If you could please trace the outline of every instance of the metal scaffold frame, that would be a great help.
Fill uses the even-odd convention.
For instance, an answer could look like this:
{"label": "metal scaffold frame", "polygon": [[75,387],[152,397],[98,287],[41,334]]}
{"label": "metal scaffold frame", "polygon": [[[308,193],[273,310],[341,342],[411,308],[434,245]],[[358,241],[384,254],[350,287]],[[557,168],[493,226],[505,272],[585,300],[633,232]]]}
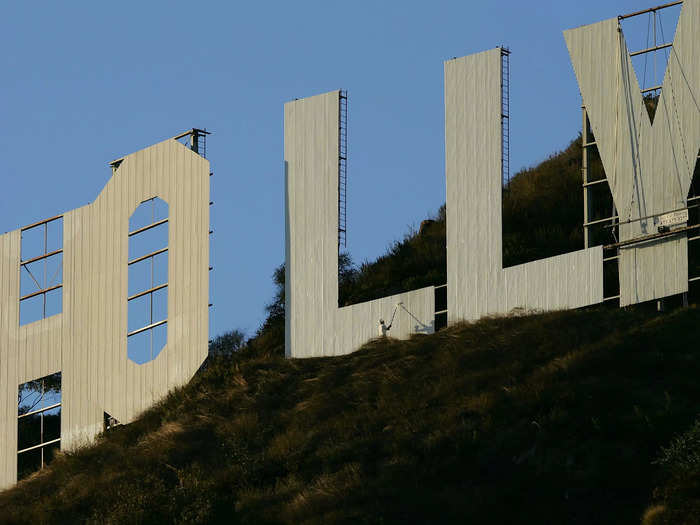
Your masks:
{"label": "metal scaffold frame", "polygon": [[[29,293],[20,295],[20,304],[27,300],[38,296],[42,296],[42,316],[31,320],[43,319],[47,317],[47,294],[63,288],[62,275],[63,262],[61,258],[63,253],[63,247],[53,250],[49,250],[49,225],[59,220],[58,225],[61,231],[59,235],[62,244],[63,215],[59,215],[26,226],[20,229],[23,239],[26,232],[41,228],[43,238],[42,251],[39,255],[25,259],[23,254],[20,261],[20,273],[23,268],[37,288]],[[42,275],[35,276],[30,267],[33,263],[42,263]],[[51,278],[47,273],[49,261],[57,260],[56,269]]]}
{"label": "metal scaffold frame", "polygon": [[[582,105],[582,131],[581,135],[582,147],[582,164],[583,218],[584,248],[590,248],[593,244],[591,238],[591,227],[607,223],[612,230],[613,239],[618,239],[619,219],[613,199],[612,212],[610,216],[592,220],[593,212],[593,187],[608,182],[606,177],[590,181],[589,174],[589,149],[598,146],[592,133],[586,107]],[[604,255],[603,264],[613,263],[617,265],[619,260],[619,251],[616,247],[614,255]],[[608,297],[604,297],[604,301],[619,300],[619,288],[618,293]]]}
{"label": "metal scaffold frame", "polygon": [[204,129],[193,128],[172,138],[176,140],[187,138],[185,145],[191,149],[194,152],[206,159],[206,139],[211,133]]}
{"label": "metal scaffold frame", "polygon": [[[688,242],[700,241],[700,234],[696,231],[700,228],[700,224],[691,224],[683,228],[677,229],[619,243],[619,227],[621,223],[613,200],[612,214],[609,216],[593,220],[593,187],[608,182],[606,177],[590,181],[589,174],[590,159],[589,155],[590,148],[597,147],[596,140],[592,133],[590,123],[585,105],[582,105],[582,161],[583,221],[584,247],[588,248],[592,246],[591,227],[602,225],[605,229],[609,229],[615,242],[604,245],[604,250],[608,252],[602,262],[607,263],[619,263],[619,249],[624,246],[671,235],[683,233],[695,235],[688,237]],[[628,52],[631,57],[653,52],[672,47],[673,42],[666,42],[659,44],[656,37],[656,17],[658,11],[684,3],[680,0],[628,14],[618,16],[618,24],[623,20],[649,13],[654,16],[654,45],[641,50]],[[687,207],[677,211],[688,210],[700,207],[700,195],[688,195]],[[652,92],[659,93],[663,86],[657,85],[649,88],[641,87],[640,91],[643,96]],[[700,276],[689,276],[689,282],[700,281]],[[619,299],[618,295],[604,298],[610,300]],[[700,158],[699,151],[696,164]],[[614,250],[614,254],[609,252]]]}
{"label": "metal scaffold frame", "polygon": [[[607,263],[619,260],[619,248],[627,244],[633,244],[641,241],[637,239],[623,243],[617,242],[620,220],[613,201],[612,215],[602,218],[591,220],[593,213],[593,199],[592,188],[598,184],[607,183],[607,177],[594,180],[589,180],[589,149],[597,145],[595,139],[592,135],[589,121],[585,106],[582,106],[582,171],[584,247],[589,249],[592,245],[590,228],[602,224],[604,228],[609,229],[616,242],[604,245],[604,250],[615,250],[615,254],[604,257],[603,262]],[[700,235],[697,231],[700,225],[691,225],[681,230],[677,230],[657,235],[660,237],[679,234],[683,232],[696,233],[692,237],[688,237],[688,242],[700,241]],[[682,208],[688,210],[700,207],[700,195],[687,197],[687,208]],[[689,282],[700,281],[700,276],[689,277]],[[619,298],[619,296],[605,297],[605,301]],[[700,160],[700,151],[696,160]],[[652,240],[651,236],[643,240]]]}
{"label": "metal scaffold frame", "polygon": [[341,247],[347,248],[347,162],[348,154],[347,137],[348,115],[348,98],[347,91],[341,90],[339,94],[339,130],[338,153],[338,168],[339,172],[338,181],[338,250],[340,253]]}
{"label": "metal scaffold frame", "polygon": [[509,57],[511,52],[508,47],[502,46],[501,49],[501,117],[502,139],[502,186],[506,187],[510,179],[510,134],[509,130],[510,126],[509,111],[509,96],[510,88]]}

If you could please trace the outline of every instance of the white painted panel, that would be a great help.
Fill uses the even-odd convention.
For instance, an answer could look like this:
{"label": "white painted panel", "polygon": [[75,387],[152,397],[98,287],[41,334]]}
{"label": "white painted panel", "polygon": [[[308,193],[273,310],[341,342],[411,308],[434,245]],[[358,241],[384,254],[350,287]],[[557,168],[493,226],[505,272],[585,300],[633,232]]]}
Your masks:
{"label": "white painted panel", "polygon": [[445,62],[445,117],[447,217],[448,319],[450,323],[464,319],[473,320],[489,314],[506,314],[514,309],[543,310],[574,308],[601,302],[603,298],[602,251],[600,247],[566,254],[509,268],[502,269],[501,156],[501,49],[489,51]]}
{"label": "white painted panel", "polygon": [[339,91],[327,93],[285,104],[285,191],[286,213],[286,356],[293,357],[331,356],[350,353],[379,334],[379,317],[389,319],[397,303],[402,302],[390,333],[395,337],[407,337],[412,334],[432,332],[434,328],[434,288],[430,287],[338,309],[338,159]]}
{"label": "white painted panel", "polygon": [[[62,371],[62,448],[72,448],[91,441],[102,429],[102,413],[106,411],[126,424],[173,388],[192,377],[208,353],[208,270],[209,162],[175,141],[169,140],[127,156],[93,204],[64,214],[63,309],[62,314],[19,327],[19,230],[0,237],[0,488],[10,485],[16,480],[16,428],[17,388],[20,383],[58,371]],[[168,202],[170,215],[169,322],[168,344],[154,361],[140,366],[127,359],[127,295],[128,219],[139,203],[154,196],[159,196]]]}
{"label": "white painted panel", "polygon": [[[653,125],[648,117],[623,32],[618,31],[618,20],[614,19],[570,30],[564,33],[583,98],[621,222],[620,239],[626,241],[657,233],[655,221],[644,217],[662,215],[685,206],[700,143],[700,64],[697,58],[700,52],[700,40],[697,36],[700,23],[700,0],[686,0],[683,4]],[[620,301],[622,306],[659,298],[687,291],[687,241],[683,235],[625,247],[620,250]]]}

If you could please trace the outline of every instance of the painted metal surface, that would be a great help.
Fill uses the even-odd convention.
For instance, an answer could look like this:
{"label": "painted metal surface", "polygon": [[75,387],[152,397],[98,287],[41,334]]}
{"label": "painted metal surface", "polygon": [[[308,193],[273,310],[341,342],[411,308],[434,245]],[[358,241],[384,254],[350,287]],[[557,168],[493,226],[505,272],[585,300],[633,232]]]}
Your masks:
{"label": "painted metal surface", "polygon": [[657,226],[672,226],[684,224],[688,223],[689,217],[689,209],[684,210],[672,212],[659,216]]}
{"label": "painted metal surface", "polygon": [[548,310],[576,308],[603,301],[603,276],[602,247],[592,248],[507,268],[502,268],[501,111],[501,53],[499,48],[445,62],[445,105],[447,224],[448,322],[477,319],[485,315],[510,313],[513,309],[532,310]]}
{"label": "painted metal surface", "polygon": [[[208,344],[209,186],[209,162],[175,141],[168,140],[125,157],[104,189],[92,204],[64,214],[63,301],[62,313],[24,326],[19,325],[20,230],[0,236],[0,489],[15,483],[17,464],[17,394],[20,383],[62,371],[62,401],[61,449],[69,449],[91,441],[103,428],[103,412],[107,412],[121,422],[128,423],[173,388],[188,382],[206,357]],[[164,350],[150,363],[138,365],[127,359],[127,269],[129,217],[141,202],[156,195],[169,203],[169,249],[168,342]]]}
{"label": "painted metal surface", "polygon": [[[515,310],[548,310],[574,308],[603,302],[602,246],[503,269],[502,264],[501,168],[502,159],[501,114],[501,49],[486,52],[445,63],[448,293],[448,321],[473,320],[489,314],[504,314]],[[434,287],[338,309],[337,256],[338,106],[339,92],[333,92],[288,103],[285,107],[285,126],[287,303],[286,352],[291,357],[338,355],[354,351],[363,343],[378,334],[378,318],[388,318],[397,301],[405,302],[420,321],[408,317],[396,323],[392,335],[404,337],[415,332],[431,332],[433,328]]]}
{"label": "painted metal surface", "polygon": [[[687,206],[687,198],[700,145],[700,18],[700,0],[686,0],[683,4],[653,124],[649,119],[624,36],[616,18],[566,31],[564,34],[609,184],[620,218],[620,241],[626,241],[656,233],[658,222],[655,217]],[[620,248],[620,306],[664,297],[688,290],[688,259],[687,234],[673,236]]]}
{"label": "painted metal surface", "polygon": [[338,163],[340,91],[335,91],[285,104],[286,256],[286,355],[292,358],[342,355],[357,350],[362,344],[379,335],[379,318],[389,319],[397,303],[402,301],[406,309],[398,309],[390,335],[402,338],[414,333],[432,333],[434,320],[434,288],[430,287],[341,308],[338,307]]}

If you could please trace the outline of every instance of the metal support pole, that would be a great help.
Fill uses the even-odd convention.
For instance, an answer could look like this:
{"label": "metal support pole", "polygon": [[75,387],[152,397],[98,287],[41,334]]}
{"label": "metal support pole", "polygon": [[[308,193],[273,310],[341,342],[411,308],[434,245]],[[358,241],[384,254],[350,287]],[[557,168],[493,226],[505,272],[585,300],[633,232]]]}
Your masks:
{"label": "metal support pole", "polygon": [[[154,302],[153,300],[155,291],[149,294],[150,308],[150,324],[154,324],[153,311]],[[151,288],[153,289],[155,286],[154,272],[155,258],[151,258],[150,262],[151,270]],[[151,330],[150,335],[150,358],[152,361],[154,357],[153,352],[153,348],[154,330]]]}
{"label": "metal support pole", "polygon": [[[654,45],[655,49],[658,45],[657,38],[657,11],[653,11],[653,18],[654,28],[653,32],[654,36]],[[654,53],[654,83],[658,82],[657,61],[657,57],[658,53]]]}
{"label": "metal support pole", "polygon": [[195,153],[199,153],[199,134],[197,130],[193,128],[191,142],[191,148]]}
{"label": "metal support pole", "polygon": [[585,106],[582,106],[582,163],[583,193],[583,205],[584,219],[583,223],[584,243],[584,248],[589,248],[590,246],[589,230],[590,212],[591,205],[589,197],[589,191],[590,187],[588,179],[588,163],[589,165],[588,149],[587,145],[589,141],[587,112]]}
{"label": "metal support pole", "polygon": [[637,16],[651,12],[655,12],[659,10],[678,5],[682,4],[684,0],[680,0],[668,3],[647,9],[642,10],[634,12],[629,14],[617,16],[619,21],[628,18]]}
{"label": "metal support pole", "polygon": [[[41,412],[40,417],[40,443],[43,444],[44,442],[44,412]],[[40,402],[43,409],[44,402],[43,402],[45,391],[45,382],[43,378],[41,381],[42,386],[41,391],[41,400]],[[41,447],[40,451],[41,453],[41,469],[43,469],[45,464],[44,455],[44,447]]]}
{"label": "metal support pole", "polygon": [[[44,272],[44,276],[43,287],[44,289],[48,287],[48,260],[44,258],[43,262]],[[48,223],[44,223],[44,254],[48,253]],[[47,310],[47,297],[45,292],[43,295],[43,314],[42,318],[46,319],[47,315],[46,308]],[[42,450],[42,459],[43,457],[43,448]]]}

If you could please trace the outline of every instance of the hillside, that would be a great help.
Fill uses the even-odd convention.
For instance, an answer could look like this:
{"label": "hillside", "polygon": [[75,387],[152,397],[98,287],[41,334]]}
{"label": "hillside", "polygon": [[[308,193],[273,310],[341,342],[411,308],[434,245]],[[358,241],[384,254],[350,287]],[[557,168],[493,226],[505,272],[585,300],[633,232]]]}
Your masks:
{"label": "hillside", "polygon": [[[348,357],[300,360],[284,360],[284,266],[272,276],[277,288],[265,322],[248,342],[235,330],[211,343],[211,358],[190,384],[174,392],[132,424],[107,431],[94,446],[59,455],[50,467],[0,494],[0,523],[493,523],[691,523],[700,523],[700,355],[697,351],[700,311],[696,306],[660,314],[645,305],[624,310],[606,306],[575,311],[496,318],[452,326],[433,335],[414,336],[410,341],[376,340]],[[505,266],[581,248],[580,138],[540,164],[516,174],[503,194]],[[424,225],[390,246],[385,256],[355,266],[345,253],[340,260],[341,305],[445,281],[445,208]],[[599,160],[592,158],[592,171],[600,170]]]}
{"label": "hillside", "polygon": [[0,495],[0,515],[3,523],[64,523],[82,521],[121,523],[195,523],[462,522],[465,516],[475,523],[638,523],[661,469],[652,462],[672,438],[690,427],[698,412],[698,376],[700,369],[696,342],[700,311],[694,308],[661,315],[646,310],[598,309],[486,320],[473,324],[461,324],[429,336],[417,336],[406,342],[378,341],[347,357],[295,361],[251,355],[248,350],[211,364],[200,376],[130,425],[110,431],[93,447],[60,456],[50,468]]}

